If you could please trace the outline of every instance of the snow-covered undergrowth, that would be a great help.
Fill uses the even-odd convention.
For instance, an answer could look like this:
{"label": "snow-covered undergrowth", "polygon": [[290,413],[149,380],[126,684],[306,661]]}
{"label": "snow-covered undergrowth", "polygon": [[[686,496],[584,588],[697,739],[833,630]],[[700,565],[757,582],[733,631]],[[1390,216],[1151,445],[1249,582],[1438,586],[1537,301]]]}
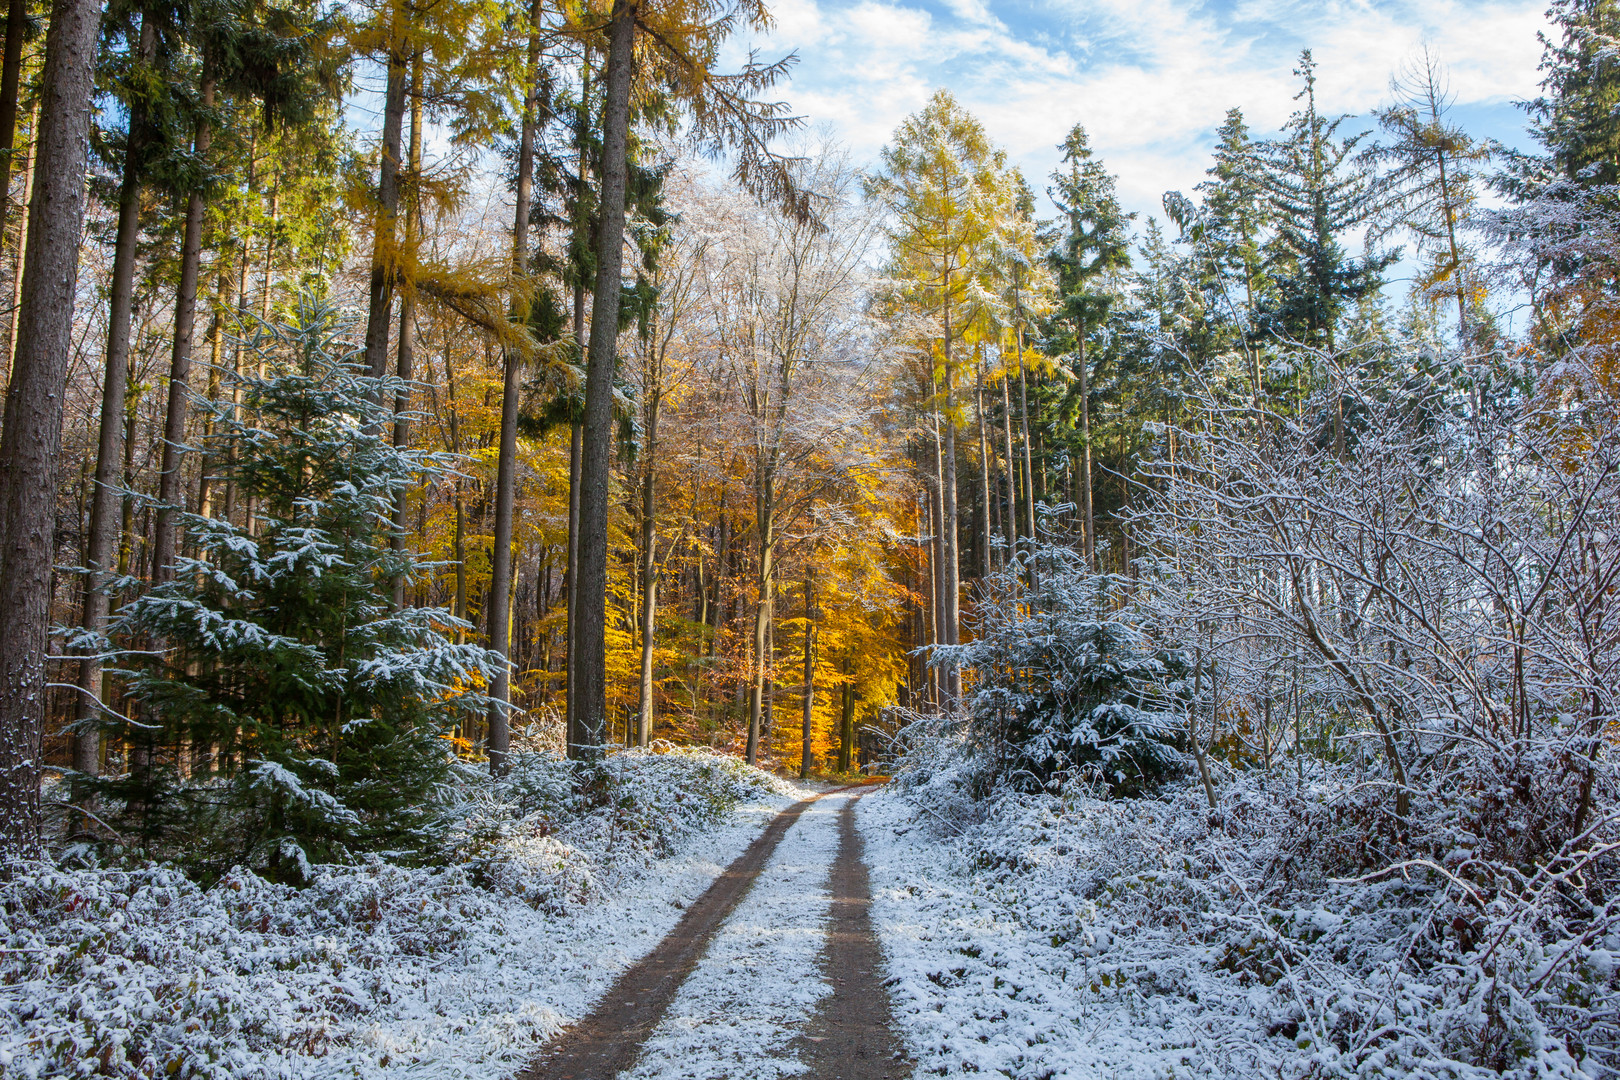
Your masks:
{"label": "snow-covered undergrowth", "polygon": [[1486,843],[1454,821],[1452,850],[1416,855],[1396,872],[1334,873],[1336,864],[1386,866],[1356,811],[1357,792],[1348,779],[1321,771],[1316,778],[1239,776],[1223,791],[1220,813],[1211,815],[1201,789],[1174,787],[1151,799],[1009,795],[974,804],[960,797],[949,776],[863,800],[859,816],[872,873],[874,917],[890,967],[896,1012],[921,1075],[988,1075],[1020,1078],[1321,1077],[1613,1077],[1616,1070],[1620,909],[1610,889],[1588,887],[1614,868],[1572,851],[1539,866],[1492,863],[1496,888],[1476,886]]}
{"label": "snow-covered undergrowth", "polygon": [[163,865],[80,869],[40,865],[0,885],[0,1075],[24,1077],[86,1075],[244,1078],[389,1075],[494,1077],[508,1075],[550,1035],[587,1012],[620,972],[655,945],[718,874],[798,792],[769,775],[704,752],[623,753],[610,756],[594,773],[543,756],[522,757],[502,784],[464,782],[447,810],[444,855],[435,866],[405,867],[374,859],[363,865],[320,867],[306,889],[274,884],[242,870],[205,889]]}
{"label": "snow-covered undergrowth", "polygon": [[827,878],[839,846],[838,816],[848,796],[832,796],[816,802],[785,835],[760,877],[712,940],[705,955],[684,984],[626,1080],[772,1080],[801,1073],[804,1067],[788,1048],[793,1036],[831,986],[818,976],[818,959],[824,946],[830,903]]}

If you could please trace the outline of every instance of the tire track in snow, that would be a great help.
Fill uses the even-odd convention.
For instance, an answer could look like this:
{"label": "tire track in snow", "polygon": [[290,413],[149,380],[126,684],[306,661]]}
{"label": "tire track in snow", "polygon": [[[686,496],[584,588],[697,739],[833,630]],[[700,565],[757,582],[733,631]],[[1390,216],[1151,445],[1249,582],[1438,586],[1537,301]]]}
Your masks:
{"label": "tire track in snow", "polygon": [[[759,838],[717,878],[709,890],[696,900],[666,940],[624,974],[593,1013],[553,1041],[553,1046],[517,1075],[516,1080],[610,1080],[633,1062],[647,1035],[653,1031],[715,934],[757,878],[778,845],[816,800],[809,798],[782,811]],[[822,877],[830,856],[822,860]]]}
{"label": "tire track in snow", "polygon": [[828,880],[840,846],[841,812],[851,795],[830,795],[802,814],[743,903],[713,938],[708,951],[674,999],[664,1019],[645,1044],[641,1058],[622,1080],[776,1080],[805,1073],[806,1067],[791,1044],[832,987],[818,973],[827,938],[831,899]]}

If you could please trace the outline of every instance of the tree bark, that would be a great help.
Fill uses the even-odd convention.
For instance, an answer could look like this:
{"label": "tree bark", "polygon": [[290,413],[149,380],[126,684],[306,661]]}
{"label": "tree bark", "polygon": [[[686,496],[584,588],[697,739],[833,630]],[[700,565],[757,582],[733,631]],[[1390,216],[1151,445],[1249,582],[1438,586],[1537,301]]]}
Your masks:
{"label": "tree bark", "polygon": [[44,676],[54,539],[54,507],[63,418],[63,389],[72,349],[72,326],[84,208],[89,114],[101,5],[87,0],[54,0],[46,43],[36,167],[39,175],[29,209],[30,242],[25,265],[17,344],[0,439],[0,679],[0,856],[34,854],[39,846],[39,790],[45,697]]}
{"label": "tree bark", "polygon": [[[133,110],[128,127],[109,295],[108,330],[104,366],[97,455],[91,501],[81,625],[88,633],[99,634],[106,628],[111,601],[105,590],[117,557],[119,470],[122,458],[135,266],[139,229],[144,116]],[[74,748],[74,770],[89,777],[98,773],[103,663],[95,648],[80,662]],[[143,58],[150,60],[156,42],[151,20],[143,17],[138,47]],[[81,784],[74,801],[89,796]]]}
{"label": "tree bark", "polygon": [[[574,422],[571,426],[570,457],[570,481],[567,564],[565,583],[566,623],[565,650],[565,730],[569,757],[577,756],[579,745],[576,716],[576,693],[574,655],[578,594],[580,482],[582,447],[582,425]],[[576,316],[581,308],[576,303]]]}
{"label": "tree bark", "polygon": [[1003,520],[1005,528],[1004,538],[1008,545],[1009,558],[1014,557],[1018,548],[1019,526],[1018,472],[1014,455],[1008,374],[1004,369],[1001,383],[1003,411],[1003,423],[1007,509]]}
{"label": "tree bark", "polygon": [[398,23],[405,18],[402,8],[394,8],[391,19],[377,197],[378,202],[373,224],[373,249],[370,275],[368,317],[364,353],[368,375],[381,379],[387,372],[392,305],[398,264],[396,225],[398,212],[402,133],[407,95],[408,63],[410,55],[408,36]]}
{"label": "tree bark", "polygon": [[[181,490],[186,418],[189,406],[189,381],[195,326],[196,301],[202,242],[204,199],[201,189],[189,192],[181,258],[181,275],[175,314],[175,323],[154,534],[153,561],[154,582],[163,582],[172,578],[176,539],[175,517],[183,501]],[[206,160],[212,141],[210,111],[214,103],[215,81],[212,63],[205,59],[202,87],[202,111],[195,124],[194,147],[198,158]]]}
{"label": "tree bark", "polygon": [[1086,353],[1086,328],[1082,325],[1079,341],[1079,363],[1077,367],[1080,384],[1082,455],[1080,484],[1081,506],[1083,518],[1083,550],[1088,567],[1095,573],[1095,522],[1093,506],[1092,453],[1089,411],[1089,374]]}
{"label": "tree bark", "polygon": [[[393,446],[400,451],[408,449],[411,437],[409,415],[414,364],[416,294],[413,281],[420,224],[420,182],[422,171],[422,98],[423,56],[420,47],[412,56],[409,99],[410,129],[408,184],[410,189],[406,199],[404,248],[407,279],[399,304],[399,335],[396,370],[400,385],[396,392],[394,404]],[[408,492],[403,488],[395,494],[390,543],[391,551],[404,564],[406,541]],[[395,572],[392,584],[391,608],[396,612],[404,608],[407,573]]]}
{"label": "tree bark", "polygon": [[653,672],[655,621],[658,585],[658,572],[655,549],[656,475],[657,434],[660,392],[657,363],[654,359],[652,386],[647,387],[647,400],[643,483],[641,495],[641,556],[640,669],[637,730],[637,744],[642,747],[649,746],[653,722]]}
{"label": "tree bark", "polygon": [[[942,619],[943,643],[950,645],[959,644],[960,612],[960,570],[955,421],[955,367],[951,354],[952,328],[948,300],[944,322],[944,380],[945,406],[942,420],[944,440],[941,479],[942,534],[943,538]],[[942,672],[946,710],[955,711],[960,694],[960,676],[952,665]]]}
{"label": "tree bark", "polygon": [[749,703],[749,721],[745,754],[748,764],[756,764],[760,747],[765,703],[765,683],[770,661],[769,628],[773,612],[774,557],[776,539],[774,533],[775,517],[774,494],[768,473],[763,472],[756,493],[756,519],[759,542],[757,576],[758,599],[755,612],[753,640],[753,667]]}
{"label": "tree bark", "polygon": [[578,696],[579,737],[593,757],[603,741],[607,724],[605,650],[608,506],[613,442],[612,395],[618,330],[627,178],[627,141],[638,0],[615,0],[608,29],[609,51],[606,64],[601,186],[596,279],[587,363],[581,479],[579,609],[576,615],[577,644],[575,680]]}
{"label": "tree bark", "polygon": [[805,608],[805,630],[803,652],[802,729],[800,780],[809,779],[812,757],[812,735],[815,686],[814,673],[814,651],[816,631],[813,579],[807,571],[804,582]]}
{"label": "tree bark", "polygon": [[988,578],[992,571],[991,491],[990,478],[991,461],[984,417],[985,404],[983,366],[981,362],[978,368],[976,390],[976,412],[980,458],[980,498],[983,509],[981,524],[980,578]]}
{"label": "tree bark", "polygon": [[23,47],[28,15],[28,0],[9,0],[6,32],[0,68],[0,236],[3,236],[10,209],[9,191],[12,168],[12,160],[16,150],[16,134]]}
{"label": "tree bark", "polygon": [[1035,485],[1032,461],[1026,369],[1023,348],[1023,332],[1020,328],[1017,337],[1020,399],[1021,403],[1020,418],[1025,491],[1026,531],[1032,551],[1029,567],[1030,584],[1033,589],[1038,585],[1038,566],[1032,552],[1038,541],[1035,520]]}
{"label": "tree bark", "polygon": [[856,701],[850,662],[847,656],[842,663],[842,672],[845,678],[842,693],[840,725],[839,772],[847,775],[852,770],[854,734],[854,718]]}
{"label": "tree bark", "polygon": [[[509,713],[513,517],[515,506],[518,408],[520,393],[518,377],[523,357],[514,345],[503,349],[504,376],[495,501],[495,525],[492,551],[488,625],[491,648],[499,654],[500,663],[491,691],[491,703],[488,715],[488,754],[492,776],[504,773],[510,744]],[[513,272],[518,283],[525,282],[529,257],[529,222],[532,194],[538,92],[539,0],[535,0],[530,16],[531,27],[528,44],[529,77],[520,132],[513,245]],[[514,321],[527,322],[529,300],[526,284],[519,284],[523,295],[514,298],[512,313]]]}
{"label": "tree bark", "polygon": [[[6,322],[6,333],[3,353],[0,353],[0,394],[9,382],[12,358],[16,340],[18,314],[20,306],[22,273],[25,261],[28,235],[26,219],[17,223],[15,248],[11,258],[12,276],[10,293],[11,313]],[[33,167],[34,156],[30,153],[24,155],[23,164],[24,187],[23,202],[25,208],[30,203],[36,171]],[[37,132],[38,106],[36,102],[31,115],[30,132]]]}

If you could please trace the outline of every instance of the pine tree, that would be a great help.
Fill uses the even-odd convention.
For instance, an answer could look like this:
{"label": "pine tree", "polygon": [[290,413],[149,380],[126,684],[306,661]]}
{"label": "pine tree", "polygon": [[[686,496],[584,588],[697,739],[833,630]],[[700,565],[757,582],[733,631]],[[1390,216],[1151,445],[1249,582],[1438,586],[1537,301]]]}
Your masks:
{"label": "pine tree", "polygon": [[[226,479],[256,503],[259,517],[252,532],[223,518],[187,514],[182,520],[192,557],[179,558],[175,577],[122,608],[111,627],[115,638],[164,642],[160,656],[140,657],[127,671],[130,698],[150,735],[150,766],[103,788],[126,802],[129,834],[211,876],[241,861],[281,880],[303,880],[310,862],[346,860],[367,849],[407,852],[422,845],[451,752],[445,738],[463,717],[487,707],[479,688],[495,672],[498,657],[477,646],[456,644],[445,634],[462,626],[450,612],[425,608],[391,611],[391,581],[412,571],[411,557],[388,544],[394,494],[423,474],[438,474],[451,464],[444,455],[395,448],[382,429],[397,381],[365,375],[360,352],[341,339],[347,329],[329,306],[305,297],[292,323],[270,327],[247,345],[265,375],[233,375],[251,425],[228,406],[213,406],[215,459],[233,461]],[[192,752],[164,761],[160,750],[181,747]]]}
{"label": "pine tree", "polygon": [[1130,266],[1128,224],[1134,215],[1123,212],[1118,200],[1115,180],[1094,155],[1083,127],[1076,123],[1062,145],[1064,166],[1053,174],[1054,187],[1049,192],[1067,224],[1067,232],[1051,256],[1061,305],[1052,322],[1057,329],[1048,344],[1073,359],[1080,424],[1081,512],[1084,525],[1083,550],[1088,563],[1095,566],[1095,513],[1093,503],[1093,454],[1091,420],[1092,382],[1087,344],[1094,329],[1106,322],[1115,294],[1103,286],[1110,274]]}
{"label": "pine tree", "polygon": [[1620,3],[1615,0],[1554,0],[1547,14],[1559,29],[1557,40],[1543,33],[1543,95],[1529,103],[1533,132],[1547,152],[1556,173],[1564,179],[1586,186],[1620,184],[1620,62],[1615,55],[1620,43]]}
{"label": "pine tree", "polygon": [[1375,209],[1375,191],[1367,160],[1355,154],[1362,135],[1341,136],[1337,133],[1348,116],[1329,118],[1321,114],[1316,99],[1316,65],[1309,50],[1303,51],[1296,73],[1305,83],[1295,98],[1302,104],[1290,117],[1280,138],[1263,144],[1265,190],[1277,227],[1276,246],[1271,262],[1279,293],[1263,316],[1264,327],[1275,335],[1332,353],[1336,350],[1338,323],[1348,308],[1380,287],[1382,273],[1395,258],[1394,254],[1355,260],[1345,253],[1338,239],[1344,232],[1367,221]]}

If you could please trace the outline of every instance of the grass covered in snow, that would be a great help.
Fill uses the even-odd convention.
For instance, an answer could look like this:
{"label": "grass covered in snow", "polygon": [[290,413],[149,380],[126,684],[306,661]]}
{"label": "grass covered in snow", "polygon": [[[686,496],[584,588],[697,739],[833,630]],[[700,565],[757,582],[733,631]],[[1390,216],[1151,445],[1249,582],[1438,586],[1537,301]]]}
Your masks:
{"label": "grass covered in snow", "polygon": [[777,811],[800,793],[769,775],[707,752],[623,752],[593,770],[539,755],[522,757],[501,785],[465,778],[445,816],[443,850],[433,866],[405,867],[382,861],[319,868],[311,885],[299,890],[239,870],[206,889],[162,865],[90,868],[38,865],[0,885],[0,1075],[22,1077],[89,1075],[208,1077],[498,1077],[510,1074],[556,1031],[585,1014],[623,969],[648,951]]}

